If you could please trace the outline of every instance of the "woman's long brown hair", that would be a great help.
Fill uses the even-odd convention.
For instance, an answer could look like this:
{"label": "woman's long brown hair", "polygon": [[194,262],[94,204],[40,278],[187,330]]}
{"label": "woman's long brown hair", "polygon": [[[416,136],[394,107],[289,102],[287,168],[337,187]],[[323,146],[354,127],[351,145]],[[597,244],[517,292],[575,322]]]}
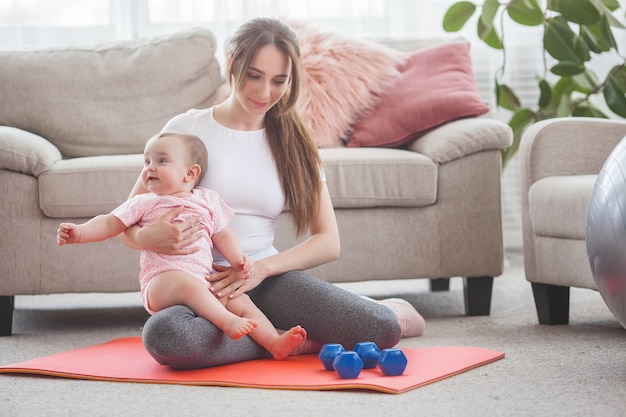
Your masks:
{"label": "woman's long brown hair", "polygon": [[229,41],[227,49],[229,65],[226,72],[228,81],[233,80],[233,88],[240,89],[245,84],[247,71],[258,50],[264,46],[273,44],[290,58],[292,63],[290,85],[283,97],[265,114],[265,128],[269,143],[281,181],[287,206],[299,235],[305,232],[312,217],[318,208],[321,185],[321,171],[322,163],[309,129],[296,111],[296,103],[301,87],[303,72],[300,59],[300,50],[296,34],[287,24],[277,19],[269,18],[255,18],[242,25]]}

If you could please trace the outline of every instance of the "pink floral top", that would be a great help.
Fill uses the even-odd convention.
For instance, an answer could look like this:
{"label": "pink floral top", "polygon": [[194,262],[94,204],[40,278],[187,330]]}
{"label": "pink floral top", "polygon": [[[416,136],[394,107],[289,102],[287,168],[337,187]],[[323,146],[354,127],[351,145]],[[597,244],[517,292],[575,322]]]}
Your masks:
{"label": "pink floral top", "polygon": [[205,238],[199,240],[193,245],[199,245],[199,250],[190,255],[166,255],[151,251],[143,251],[141,255],[141,266],[140,279],[142,294],[147,283],[155,276],[161,273],[173,270],[179,270],[187,272],[197,277],[208,286],[206,279],[211,272],[213,259],[211,251],[213,246],[211,238],[213,234],[221,231],[228,223],[233,214],[232,210],[215,191],[200,187],[196,187],[189,198],[181,198],[169,195],[157,195],[153,193],[140,194],[128,200],[113,210],[112,214],[117,217],[127,226],[138,224],[142,226],[151,223],[170,210],[184,205],[185,209],[171,222],[180,223],[192,217],[199,217],[204,227]]}

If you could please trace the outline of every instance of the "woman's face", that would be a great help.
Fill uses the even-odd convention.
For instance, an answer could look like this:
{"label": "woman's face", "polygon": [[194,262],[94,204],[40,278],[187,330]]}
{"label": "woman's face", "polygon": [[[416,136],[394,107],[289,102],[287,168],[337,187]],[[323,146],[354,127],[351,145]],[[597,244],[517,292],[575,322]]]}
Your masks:
{"label": "woman's face", "polygon": [[236,97],[241,106],[249,113],[257,115],[263,115],[280,100],[287,90],[289,85],[291,73],[291,59],[281,51],[274,45],[267,45],[259,49],[246,74],[243,86],[240,90],[236,92]]}

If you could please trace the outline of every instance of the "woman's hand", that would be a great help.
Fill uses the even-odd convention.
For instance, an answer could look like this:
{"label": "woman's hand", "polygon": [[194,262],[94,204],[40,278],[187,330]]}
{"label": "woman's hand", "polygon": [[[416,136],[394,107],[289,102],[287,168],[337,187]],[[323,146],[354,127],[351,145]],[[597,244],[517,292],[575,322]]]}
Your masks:
{"label": "woman's hand", "polygon": [[246,278],[234,268],[230,266],[224,266],[213,264],[213,268],[216,272],[210,275],[209,279],[210,290],[216,297],[221,298],[226,297],[231,298],[235,298],[256,287],[265,279],[257,272],[258,268],[253,268],[250,272],[247,278]]}
{"label": "woman's hand", "polygon": [[135,226],[127,230],[126,236],[130,241],[135,243],[138,248],[145,250],[151,250],[160,253],[170,255],[184,255],[196,252],[199,248],[191,246],[196,241],[201,238],[202,234],[200,232],[202,228],[198,218],[191,218],[179,223],[172,223],[173,219],[185,209],[182,207],[178,207],[169,211],[152,223],[143,227]]}

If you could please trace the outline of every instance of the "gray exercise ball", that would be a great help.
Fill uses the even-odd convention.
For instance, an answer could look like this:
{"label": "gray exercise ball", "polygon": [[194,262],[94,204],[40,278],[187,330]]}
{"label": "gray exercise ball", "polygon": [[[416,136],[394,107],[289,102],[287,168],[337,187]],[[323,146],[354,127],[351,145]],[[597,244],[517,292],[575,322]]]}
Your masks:
{"label": "gray exercise ball", "polygon": [[587,253],[594,279],[606,304],[616,319],[626,329],[626,136],[619,143],[611,153],[601,169],[593,189],[587,217],[586,234]]}

